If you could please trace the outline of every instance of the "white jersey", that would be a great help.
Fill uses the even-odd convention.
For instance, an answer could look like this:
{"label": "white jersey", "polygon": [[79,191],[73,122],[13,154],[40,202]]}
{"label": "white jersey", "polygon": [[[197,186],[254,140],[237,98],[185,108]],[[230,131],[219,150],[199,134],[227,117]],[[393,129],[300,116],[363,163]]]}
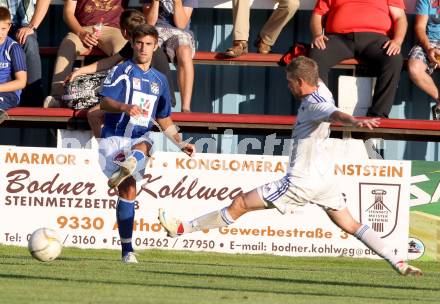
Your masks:
{"label": "white jersey", "polygon": [[326,209],[340,210],[346,207],[345,198],[331,174],[334,167],[331,157],[327,150],[333,142],[328,140],[330,132],[329,117],[337,110],[332,95],[326,86],[320,81],[317,90],[302,99],[295,126],[292,135],[292,142],[289,168],[286,176],[281,179],[266,184],[256,189],[267,208],[276,207],[282,214],[291,212],[299,206],[303,206],[309,203],[314,203]]}
{"label": "white jersey", "polygon": [[297,120],[292,133],[292,143],[290,157],[289,174],[295,177],[302,177],[320,174],[324,174],[328,167],[322,164],[328,164],[329,159],[325,147],[325,140],[329,137],[330,131],[330,125],[329,118],[331,114],[338,110],[336,106],[332,95],[324,83],[319,82],[318,89],[309,95],[302,98],[300,107],[298,111]]}

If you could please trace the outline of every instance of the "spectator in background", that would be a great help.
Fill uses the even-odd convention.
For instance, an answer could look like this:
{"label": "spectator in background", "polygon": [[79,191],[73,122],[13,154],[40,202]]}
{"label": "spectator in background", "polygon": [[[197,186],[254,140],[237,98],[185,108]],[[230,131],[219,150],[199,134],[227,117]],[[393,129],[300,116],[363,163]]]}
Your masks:
{"label": "spectator in background", "polygon": [[12,18],[12,27],[9,36],[18,42],[23,48],[26,56],[27,68],[27,84],[21,95],[20,106],[42,106],[44,97],[41,78],[42,78],[41,61],[39,53],[39,47],[36,30],[42,22],[48,10],[50,4],[50,0],[36,0],[36,2],[27,0],[0,0],[0,6],[8,8]]}
{"label": "spectator in background", "polygon": [[[278,6],[274,11],[261,30],[258,38],[255,43],[259,53],[268,54],[276,41],[282,29],[294,15],[299,7],[301,1],[297,0],[277,0]],[[250,13],[250,5],[249,0],[232,0],[233,8],[233,43],[232,47],[226,50],[225,55],[231,57],[237,57],[248,52],[249,25]]]}
{"label": "spectator in background", "polygon": [[[59,98],[63,93],[63,85],[66,78],[72,71],[73,64],[77,56],[81,53],[86,52],[94,47],[99,47],[106,54],[110,56],[117,53],[127,42],[122,35],[119,29],[119,18],[124,8],[125,4],[122,0],[108,0],[104,1],[84,0],[65,0],[63,13],[64,19],[70,31],[63,40],[59,48],[55,64],[50,96],[46,98],[44,107],[55,107],[60,106]],[[100,24],[104,25],[100,27],[95,27],[95,32],[93,27]]]}
{"label": "spectator in background", "polygon": [[0,110],[3,111],[18,106],[20,99],[21,91],[26,85],[27,76],[25,55],[23,50],[18,43],[8,36],[12,23],[11,15],[7,7],[0,7]]}
{"label": "spectator in background", "polygon": [[[120,29],[124,38],[128,40],[124,47],[117,54],[100,60],[89,65],[81,67],[73,72],[68,76],[67,81],[73,81],[77,76],[85,74],[91,74],[103,71],[111,68],[123,60],[127,60],[133,58],[133,49],[131,43],[131,35],[134,29],[138,26],[146,23],[145,17],[142,12],[135,9],[127,9],[120,15]],[[176,103],[174,93],[173,80],[167,57],[161,48],[157,48],[153,53],[151,64],[152,67],[166,76],[171,95],[171,101],[173,107]],[[101,134],[101,129],[104,118],[104,111],[100,110],[99,104],[98,105],[88,110],[87,116],[90,127],[95,138],[99,138]]]}
{"label": "spectator in background", "polygon": [[416,16],[414,28],[418,44],[412,48],[409,55],[408,68],[409,75],[413,82],[421,89],[436,101],[436,105],[432,107],[433,120],[440,120],[440,97],[438,89],[430,75],[440,64],[440,20],[439,16],[440,4],[438,1],[423,0],[418,0],[416,7]]}
{"label": "spectator in background", "polygon": [[148,24],[156,26],[159,34],[159,46],[164,48],[171,62],[177,62],[177,79],[181,97],[182,107],[181,105],[182,112],[191,112],[191,102],[194,78],[194,68],[192,58],[195,52],[195,43],[193,35],[189,29],[190,21],[193,9],[198,4],[197,0],[146,0],[143,9]]}
{"label": "spectator in background", "polygon": [[401,53],[401,46],[407,30],[407,21],[405,13],[405,6],[403,0],[317,0],[311,19],[311,30],[313,37],[310,57],[318,62],[320,78],[327,84],[329,69],[343,59],[354,58],[359,59],[375,69],[377,78],[371,107],[368,110],[367,116],[388,117],[392,106],[399,81],[403,60]]}

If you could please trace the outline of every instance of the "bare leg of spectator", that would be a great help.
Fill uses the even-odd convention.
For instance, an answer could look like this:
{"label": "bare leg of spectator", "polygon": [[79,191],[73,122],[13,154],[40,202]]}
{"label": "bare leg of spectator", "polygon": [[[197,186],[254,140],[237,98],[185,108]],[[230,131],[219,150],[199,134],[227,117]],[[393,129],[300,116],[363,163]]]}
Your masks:
{"label": "bare leg of spectator", "polygon": [[101,136],[101,132],[102,126],[104,122],[104,116],[105,112],[101,110],[100,111],[100,106],[99,104],[89,109],[87,113],[87,119],[92,132],[92,135],[96,138],[100,138]]}
{"label": "bare leg of spectator", "polygon": [[182,111],[186,112],[190,111],[191,107],[191,102],[193,86],[194,78],[194,67],[192,57],[192,51],[190,47],[186,45],[182,45],[177,47],[176,52],[178,68],[177,75],[178,73],[178,83],[181,95],[182,105]]}
{"label": "bare leg of spectator", "polygon": [[439,91],[433,80],[431,76],[426,73],[427,65],[421,60],[409,59],[408,64],[408,73],[411,80],[422,90],[435,100],[439,100]]}
{"label": "bare leg of spectator", "polygon": [[432,114],[434,120],[439,120],[440,116],[440,98],[439,91],[437,87],[434,82],[433,78],[426,72],[427,66],[422,60],[413,59],[411,58],[408,62],[408,73],[411,80],[422,90],[435,100],[437,104],[432,107]]}

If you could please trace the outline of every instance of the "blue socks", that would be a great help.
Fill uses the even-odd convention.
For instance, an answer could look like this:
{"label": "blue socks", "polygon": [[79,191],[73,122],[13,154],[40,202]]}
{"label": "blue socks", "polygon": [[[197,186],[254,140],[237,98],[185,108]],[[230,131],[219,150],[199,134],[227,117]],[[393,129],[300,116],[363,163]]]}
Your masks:
{"label": "blue socks", "polygon": [[130,156],[133,156],[138,162],[142,161],[145,157],[145,155],[142,151],[138,150],[132,150],[132,152]]}
{"label": "blue socks", "polygon": [[[133,228],[135,212],[134,204],[134,200],[130,200],[119,197],[116,209],[116,214],[119,234],[121,242],[122,252],[122,256],[125,256],[129,252],[133,252],[132,242]],[[142,151],[138,150],[132,150],[131,155],[137,160],[138,164],[145,159],[145,155]]]}
{"label": "blue socks", "polygon": [[122,256],[124,256],[129,252],[133,252],[132,241],[133,227],[135,211],[134,204],[134,200],[129,200],[119,197],[117,205],[116,212],[118,227],[122,248]]}

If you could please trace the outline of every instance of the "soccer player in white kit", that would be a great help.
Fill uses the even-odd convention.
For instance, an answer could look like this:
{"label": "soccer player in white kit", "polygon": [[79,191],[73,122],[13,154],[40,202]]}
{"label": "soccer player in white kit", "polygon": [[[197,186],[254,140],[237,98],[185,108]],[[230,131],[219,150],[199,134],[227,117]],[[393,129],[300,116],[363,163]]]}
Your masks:
{"label": "soccer player in white kit", "polygon": [[176,237],[183,234],[202,230],[222,227],[233,224],[238,218],[247,212],[272,208],[276,208],[283,214],[310,202],[319,205],[325,210],[332,221],[344,231],[355,236],[367,246],[390,263],[393,268],[401,275],[411,275],[418,276],[422,275],[421,270],[395,257],[392,251],[371,228],[356,221],[347,209],[344,194],[339,190],[334,178],[330,176],[329,164],[330,159],[326,156],[325,145],[330,133],[330,122],[338,122],[358,127],[366,127],[371,129],[379,125],[379,119],[357,119],[338,110],[334,103],[332,95],[328,89],[318,78],[318,67],[315,61],[309,58],[301,56],[292,61],[286,68],[288,85],[293,95],[301,102],[292,136],[293,141],[288,172],[282,179],[269,183],[236,197],[230,205],[219,210],[204,215],[188,222],[182,221],[169,216],[163,209],[159,209],[159,219],[162,225],[167,230],[169,237]]}

